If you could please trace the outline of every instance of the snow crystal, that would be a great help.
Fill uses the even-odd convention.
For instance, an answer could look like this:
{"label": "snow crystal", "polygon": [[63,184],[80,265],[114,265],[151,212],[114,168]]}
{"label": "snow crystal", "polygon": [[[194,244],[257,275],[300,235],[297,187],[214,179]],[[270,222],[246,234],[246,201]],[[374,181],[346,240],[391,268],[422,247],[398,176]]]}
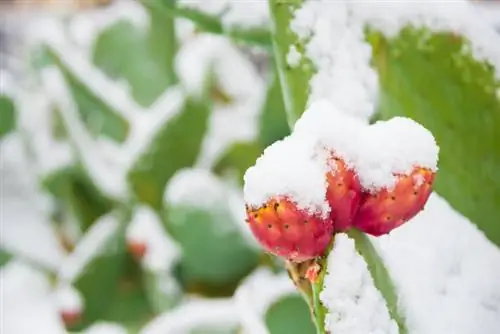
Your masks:
{"label": "snow crystal", "polygon": [[164,197],[167,204],[172,206],[183,205],[211,209],[215,206],[226,201],[226,197],[227,189],[222,181],[209,171],[197,168],[185,168],[177,172],[170,180],[166,188]]}
{"label": "snow crystal", "polygon": [[173,266],[180,256],[180,247],[166,233],[158,216],[153,210],[145,206],[139,206],[136,210],[126,232],[126,236],[127,240],[139,243],[144,243],[146,246],[146,252],[142,261],[146,268],[153,271],[164,271],[169,270]]}
{"label": "snow crystal", "polygon": [[329,207],[326,201],[326,182],[325,178],[326,168],[326,159],[322,159],[324,152],[316,147],[316,142],[306,137],[295,134],[274,143],[266,148],[255,164],[247,170],[244,176],[244,197],[247,204],[254,207],[259,207],[266,203],[270,198],[285,196],[296,202],[298,208],[326,216],[329,212]]}
{"label": "snow crystal", "polygon": [[215,326],[237,326],[239,319],[232,299],[201,299],[191,298],[179,306],[172,310],[160,315],[151,321],[145,328],[141,330],[140,334],[190,334],[193,329],[210,327]]}
{"label": "snow crystal", "polygon": [[389,235],[372,239],[389,270],[398,291],[399,299],[404,311],[410,334],[436,334],[449,333],[460,334],[483,333],[500,333],[500,249],[494,245],[466,218],[457,213],[444,199],[433,193],[426,205],[425,209],[408,223],[395,230]]}
{"label": "snow crystal", "polygon": [[118,324],[113,323],[109,322],[98,322],[93,324],[81,334],[126,334],[129,332],[124,327]]}
{"label": "snow crystal", "polygon": [[55,299],[59,310],[63,312],[74,313],[78,314],[82,312],[84,302],[80,292],[70,285],[64,284],[56,288],[55,293]]}
{"label": "snow crystal", "polygon": [[64,261],[59,271],[59,276],[61,280],[67,283],[70,283],[77,278],[79,274],[83,271],[85,267],[91,260],[102,252],[110,239],[114,237],[115,233],[119,229],[119,224],[116,218],[111,214],[101,217],[98,221],[94,223],[78,243],[73,251]]}
{"label": "snow crystal", "polygon": [[375,287],[370,273],[364,260],[356,251],[354,241],[344,233],[336,235],[333,249],[328,257],[327,264],[328,268],[324,280],[324,288],[320,294],[320,298],[325,307],[329,310],[325,320],[325,329],[335,334],[398,333],[397,324],[391,319],[383,298],[380,293]]}
{"label": "snow crystal", "polygon": [[270,306],[281,298],[287,295],[297,294],[297,290],[287,274],[281,274],[277,275],[273,273],[268,269],[260,268],[245,279],[235,292],[234,297],[236,305],[241,321],[245,333],[260,334],[268,334],[269,332],[264,321],[266,312]]}
{"label": "snow crystal", "polygon": [[297,49],[295,45],[291,45],[289,50],[287,54],[287,63],[292,67],[297,67],[300,63],[302,56],[300,52]]}

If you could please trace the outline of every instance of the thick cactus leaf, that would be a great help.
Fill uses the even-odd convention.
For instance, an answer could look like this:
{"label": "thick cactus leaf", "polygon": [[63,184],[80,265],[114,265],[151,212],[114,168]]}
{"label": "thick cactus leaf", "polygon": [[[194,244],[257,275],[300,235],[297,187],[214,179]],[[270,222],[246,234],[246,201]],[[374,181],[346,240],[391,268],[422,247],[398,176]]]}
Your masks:
{"label": "thick cactus leaf", "polygon": [[116,111],[104,101],[94,94],[91,89],[84,85],[74,73],[59,58],[55,53],[49,50],[48,54],[52,62],[57,65],[64,77],[71,91],[79,113],[88,130],[95,136],[102,135],[119,142],[124,141],[127,136],[130,126],[124,118],[120,116],[120,112]]}
{"label": "thick cactus leaf", "polygon": [[111,214],[102,218],[93,226],[79,243],[72,254],[61,267],[60,278],[64,280],[70,280],[74,286],[81,294],[84,300],[84,307],[82,319],[75,329],[85,328],[94,321],[102,319],[109,310],[113,300],[117,294],[117,287],[120,283],[120,277],[123,270],[126,258],[125,229],[122,222],[126,217],[117,218]]}
{"label": "thick cactus leaf", "polygon": [[142,154],[129,173],[128,178],[139,199],[157,209],[161,208],[164,189],[168,181],[177,170],[181,168],[193,165],[197,159],[207,127],[207,123],[210,110],[210,106],[203,102],[188,99],[180,112],[166,122],[156,135],[148,149]]}
{"label": "thick cactus leaf", "polygon": [[311,314],[306,301],[299,295],[289,295],[275,302],[267,311],[265,318],[268,329],[270,334],[316,334],[316,328],[311,319]]}
{"label": "thick cactus leaf", "polygon": [[[208,209],[200,208],[184,205],[168,206],[167,213],[168,229],[172,235],[179,243],[182,249],[182,260],[178,269],[182,281],[189,288],[195,289],[201,286],[208,288],[213,288],[214,294],[230,295],[236,284],[259,264],[259,253],[251,247],[241,234],[234,217],[229,211],[229,207],[225,207],[223,202],[219,206]],[[207,196],[212,196],[208,192]]]}
{"label": "thick cactus leaf", "polygon": [[0,95],[0,138],[1,138],[8,133],[14,130],[16,125],[16,121],[15,108],[14,103],[11,98],[5,95]]}
{"label": "thick cactus leaf", "polygon": [[266,98],[266,102],[260,119],[259,141],[264,148],[281,139],[290,134],[290,130],[287,122],[287,118],[283,99],[283,95],[279,78],[277,72],[274,75],[269,87]]}
{"label": "thick cactus leaf", "polygon": [[[168,69],[167,58],[169,51],[151,47],[156,43],[151,42],[147,32],[126,21],[118,21],[101,32],[94,45],[93,63],[109,76],[115,79],[125,79],[130,86],[132,95],[137,102],[143,106],[148,106],[157,99],[172,82],[172,71]],[[158,45],[168,44],[173,34],[173,23],[169,30],[163,28],[164,40],[156,41]],[[157,51],[158,56],[152,51]]]}
{"label": "thick cactus leaf", "polygon": [[68,167],[58,170],[44,177],[42,181],[42,186],[58,199],[65,207],[70,210],[73,216],[77,219],[83,233],[100,217],[111,210],[113,206],[113,202],[104,196],[95,185],[85,172],[82,166],[68,166]]}
{"label": "thick cactus leaf", "polygon": [[380,105],[380,114],[384,119],[397,115],[407,116],[421,123],[433,133],[440,146],[440,169],[436,179],[435,189],[442,196],[457,210],[476,224],[492,242],[500,246],[500,224],[498,218],[500,214],[500,134],[500,99],[498,95],[500,83],[495,81],[491,67],[476,61],[465,51],[465,42],[455,35],[443,34],[430,36],[426,32],[406,29],[396,39],[389,41],[376,34],[368,37],[374,48],[374,64],[379,71],[382,94]]}

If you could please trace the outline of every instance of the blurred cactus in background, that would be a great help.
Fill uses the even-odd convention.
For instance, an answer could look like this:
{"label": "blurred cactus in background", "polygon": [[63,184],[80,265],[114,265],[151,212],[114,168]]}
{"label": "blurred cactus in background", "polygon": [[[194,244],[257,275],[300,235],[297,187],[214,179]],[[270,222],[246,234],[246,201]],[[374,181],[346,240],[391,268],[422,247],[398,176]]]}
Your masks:
{"label": "blurred cactus in background", "polygon": [[[347,325],[335,327],[344,315],[331,314],[347,297],[328,290],[327,280],[337,272],[355,280],[362,274],[348,272],[350,266],[327,256],[335,253],[353,259],[343,247],[353,240],[364,261],[360,269],[369,271],[358,291],[344,290],[363,297],[372,281],[399,333],[418,333],[417,321],[401,311],[400,294],[405,302],[415,296],[400,291],[409,287],[399,283],[409,265],[430,273],[427,277],[441,276],[438,261],[427,267],[418,257],[464,251],[465,241],[484,246],[483,256],[498,259],[500,240],[500,178],[497,172],[500,167],[500,90],[497,63],[472,57],[467,38],[445,28],[435,33],[425,27],[405,28],[389,36],[383,24],[358,32],[369,49],[356,50],[331,71],[325,68],[335,61],[318,55],[321,45],[350,49],[350,39],[340,46],[314,39],[313,31],[299,37],[307,12],[298,23],[304,0],[210,1],[157,0],[69,1],[53,12],[45,3],[31,16],[7,29],[16,33],[11,51],[2,50],[0,104],[0,120],[2,232],[0,238],[0,264],[4,283],[5,334],[114,333],[145,334],[292,334],[327,333],[337,334],[362,333]],[[246,219],[243,177],[268,146],[290,135],[297,120],[317,96],[329,99],[367,122],[408,115],[431,130],[442,150],[429,216],[419,215],[409,228],[379,242],[357,231],[340,237],[314,265],[319,265],[318,277],[311,278],[310,266],[286,263],[265,252],[254,237]],[[424,232],[436,226],[435,245],[451,236],[450,224],[464,227],[456,245],[430,246],[428,253],[420,254]],[[351,74],[365,71],[365,67],[351,64],[367,58],[366,67],[379,75],[351,85]],[[479,296],[500,294],[500,287],[489,281]],[[499,265],[484,266],[481,276],[500,273]],[[373,86],[381,90],[378,98],[362,95]],[[463,292],[481,284],[474,280],[464,282]],[[484,321],[487,328],[500,329],[500,323]],[[339,74],[345,85],[326,77]],[[338,304],[327,302],[330,294],[342,301]],[[438,197],[444,197],[462,217]],[[466,302],[475,305],[484,302],[479,299]],[[405,260],[391,256],[399,251]],[[464,324],[462,334],[472,334]],[[354,66],[351,73],[340,70]],[[354,259],[351,267],[360,268]]]}

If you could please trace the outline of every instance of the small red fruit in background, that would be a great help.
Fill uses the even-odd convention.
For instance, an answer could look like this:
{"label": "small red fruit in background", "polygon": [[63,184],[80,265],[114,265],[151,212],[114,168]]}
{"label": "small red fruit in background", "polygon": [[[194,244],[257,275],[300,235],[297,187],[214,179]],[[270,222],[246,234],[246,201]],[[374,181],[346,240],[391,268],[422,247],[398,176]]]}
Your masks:
{"label": "small red fruit in background", "polygon": [[144,242],[132,240],[129,240],[127,244],[128,251],[131,253],[135,260],[140,261],[144,256],[147,250],[147,246]]}
{"label": "small red fruit in background", "polygon": [[331,166],[331,171],[327,173],[327,181],[328,185],[326,195],[329,204],[331,209],[330,216],[334,224],[335,232],[341,232],[346,230],[352,226],[353,219],[359,208],[361,197],[361,187],[357,175],[354,170],[349,168],[344,161],[340,158],[332,156],[329,162],[329,166]]}
{"label": "small red fruit in background", "polygon": [[422,210],[432,191],[432,186],[435,174],[432,170],[425,168],[417,167],[408,175],[398,175],[396,184],[392,190],[383,189],[377,192],[364,194],[359,210],[354,220],[353,225],[360,230],[371,235],[378,236],[385,234],[400,226],[412,218]]}
{"label": "small red fruit in background", "polygon": [[321,217],[302,210],[298,209],[295,203],[285,198],[270,199],[265,205],[258,208],[247,207],[247,212],[248,222],[254,235],[263,247],[270,253],[283,257],[292,262],[302,262],[322,255],[333,237],[334,228],[331,219]]}
{"label": "small red fruit in background", "polygon": [[78,310],[62,310],[60,314],[62,320],[64,324],[67,328],[70,328],[75,326],[80,322],[81,318],[81,312]]}

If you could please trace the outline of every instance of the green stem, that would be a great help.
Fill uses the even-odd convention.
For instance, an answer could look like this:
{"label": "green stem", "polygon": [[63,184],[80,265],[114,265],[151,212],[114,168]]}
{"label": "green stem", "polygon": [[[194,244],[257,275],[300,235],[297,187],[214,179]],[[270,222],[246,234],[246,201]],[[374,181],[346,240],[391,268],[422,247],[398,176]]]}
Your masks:
{"label": "green stem", "polygon": [[398,298],[395,287],[392,282],[390,275],[382,259],[366,234],[355,229],[351,229],[348,234],[355,242],[356,249],[360,255],[364,258],[373,279],[375,286],[381,293],[386,302],[391,318],[397,323],[400,334],[406,334],[408,331],[404,319],[404,317],[398,307]]}

